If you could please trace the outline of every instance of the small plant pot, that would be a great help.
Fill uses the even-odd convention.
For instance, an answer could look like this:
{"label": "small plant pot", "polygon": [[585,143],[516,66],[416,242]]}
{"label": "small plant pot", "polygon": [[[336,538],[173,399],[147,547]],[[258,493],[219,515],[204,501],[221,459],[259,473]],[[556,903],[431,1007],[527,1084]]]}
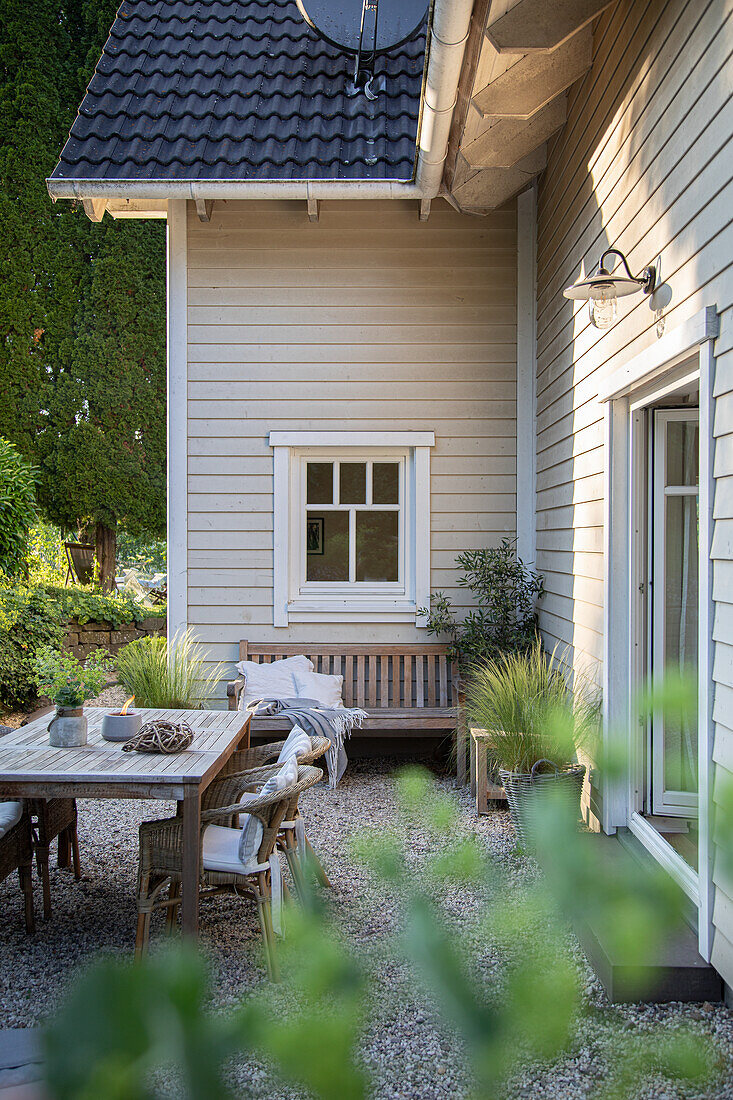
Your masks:
{"label": "small plant pot", "polygon": [[[558,768],[549,761],[537,761],[530,774],[511,772],[500,769],[499,774],[506,794],[511,816],[518,838],[525,849],[534,848],[534,839],[542,825],[542,807],[550,793],[563,807],[572,821],[577,822],[580,815],[580,801],[586,769],[585,765],[575,765]],[[555,771],[541,773],[537,767],[542,764],[551,766]]]}
{"label": "small plant pot", "polygon": [[49,737],[49,744],[53,747],[59,747],[63,748],[84,746],[87,742],[87,719],[84,715],[82,707],[63,707],[57,705],[55,714],[48,727]]}
{"label": "small plant pot", "polygon": [[110,742],[125,742],[136,736],[141,727],[141,713],[136,711],[131,711],[127,713],[115,712],[103,715],[101,733],[103,738]]}

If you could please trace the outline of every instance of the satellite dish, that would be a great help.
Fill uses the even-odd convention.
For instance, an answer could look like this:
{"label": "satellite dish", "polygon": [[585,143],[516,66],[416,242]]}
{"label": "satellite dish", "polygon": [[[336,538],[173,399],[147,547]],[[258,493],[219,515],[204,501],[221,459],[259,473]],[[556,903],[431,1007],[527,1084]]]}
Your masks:
{"label": "satellite dish", "polygon": [[296,0],[298,7],[306,22],[326,41],[347,53],[356,54],[367,51],[380,54],[400,45],[412,37],[424,22],[428,6],[426,0]]}
{"label": "satellite dish", "polygon": [[297,5],[306,22],[326,41],[344,52],[355,56],[354,80],[357,87],[363,88],[369,98],[377,98],[370,90],[376,56],[400,45],[414,36],[425,20],[428,6],[427,0],[296,0]]}

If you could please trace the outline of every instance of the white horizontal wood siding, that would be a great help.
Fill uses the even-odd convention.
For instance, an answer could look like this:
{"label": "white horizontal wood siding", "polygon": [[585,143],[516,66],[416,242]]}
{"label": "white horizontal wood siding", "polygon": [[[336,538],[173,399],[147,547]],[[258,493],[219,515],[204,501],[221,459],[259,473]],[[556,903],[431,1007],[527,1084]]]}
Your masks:
{"label": "white horizontal wood siding", "polygon": [[[454,556],[463,549],[491,545],[515,533],[516,210],[512,207],[481,220],[462,217],[443,202],[434,203],[428,223],[419,222],[415,203],[323,202],[318,223],[308,221],[305,202],[216,202],[210,224],[201,224],[190,205],[188,220],[188,619],[215,659],[234,661],[239,639],[273,640],[273,455],[267,435],[276,430],[435,431],[436,442],[431,451],[431,585],[448,591],[461,606],[466,598],[455,584]],[[278,640],[424,641],[425,632],[410,624],[295,624],[276,632]]]}
{"label": "white horizontal wood siding", "polygon": [[[640,296],[622,300],[620,321],[604,335],[589,325],[587,309],[562,298],[562,288],[577,278],[582,261],[588,273],[608,245],[621,247],[635,272],[660,257],[662,277],[673,294],[664,316],[667,332],[707,305],[718,305],[721,335],[716,343],[715,477],[714,536],[716,789],[723,771],[733,773],[733,732],[730,717],[733,701],[733,316],[733,186],[730,167],[733,160],[733,3],[729,0],[652,0],[648,4],[622,0],[602,16],[594,31],[594,67],[570,92],[568,122],[552,141],[538,196],[538,340],[537,531],[538,563],[547,580],[540,622],[547,639],[575,647],[577,663],[596,665],[602,659],[603,581],[603,408],[597,400],[600,378],[658,340],[649,300]],[[733,983],[733,885],[717,861],[713,961],[728,982]]]}

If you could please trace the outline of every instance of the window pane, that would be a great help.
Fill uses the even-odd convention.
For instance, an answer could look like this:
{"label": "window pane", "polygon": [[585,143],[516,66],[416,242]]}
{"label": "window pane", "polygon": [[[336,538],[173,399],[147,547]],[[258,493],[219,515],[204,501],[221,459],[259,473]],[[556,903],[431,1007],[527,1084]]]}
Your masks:
{"label": "window pane", "polygon": [[356,513],[356,580],[367,582],[395,582],[399,580],[398,567],[398,521],[399,513],[395,511],[361,511]]}
{"label": "window pane", "polygon": [[333,504],[333,464],[329,462],[307,462],[307,504]]}
{"label": "window pane", "polygon": [[311,581],[349,581],[349,512],[334,511],[320,514],[312,512],[307,512],[306,545],[306,580]]}
{"label": "window pane", "polygon": [[[674,672],[688,673],[691,679],[696,678],[698,661],[698,506],[697,496],[666,497],[665,561],[665,592],[664,653],[666,667]],[[694,718],[687,720],[667,715],[664,722],[664,779],[667,790],[697,792],[697,730]]]}
{"label": "window pane", "polygon": [[697,423],[690,421],[669,421],[667,427],[666,485],[697,485],[699,473],[699,429]]}
{"label": "window pane", "polygon": [[374,504],[399,504],[399,464],[395,462],[388,463],[373,463],[373,472],[372,499]]}
{"label": "window pane", "polygon": [[346,462],[341,462],[339,467],[340,483],[340,504],[366,504],[366,463]]}

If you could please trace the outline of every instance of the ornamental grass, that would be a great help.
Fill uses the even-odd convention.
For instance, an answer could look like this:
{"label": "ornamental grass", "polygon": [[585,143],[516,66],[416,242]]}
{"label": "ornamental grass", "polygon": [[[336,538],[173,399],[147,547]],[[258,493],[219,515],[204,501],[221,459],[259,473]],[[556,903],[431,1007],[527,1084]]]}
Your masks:
{"label": "ornamental grass", "polygon": [[136,705],[140,707],[170,709],[192,709],[205,706],[213,697],[218,683],[223,679],[224,665],[211,665],[206,652],[196,643],[190,630],[175,636],[171,644],[163,636],[150,636],[133,641],[120,650],[117,660],[117,668],[121,683],[130,694],[135,696]]}
{"label": "ornamental grass", "polygon": [[509,653],[495,660],[475,665],[471,670],[466,689],[466,708],[471,727],[488,731],[487,748],[493,766],[504,771],[527,774],[539,760],[552,761],[559,769],[575,763],[579,749],[589,750],[597,732],[600,708],[596,689],[576,674],[573,689],[566,668],[567,650],[546,654],[538,642],[526,653]]}

